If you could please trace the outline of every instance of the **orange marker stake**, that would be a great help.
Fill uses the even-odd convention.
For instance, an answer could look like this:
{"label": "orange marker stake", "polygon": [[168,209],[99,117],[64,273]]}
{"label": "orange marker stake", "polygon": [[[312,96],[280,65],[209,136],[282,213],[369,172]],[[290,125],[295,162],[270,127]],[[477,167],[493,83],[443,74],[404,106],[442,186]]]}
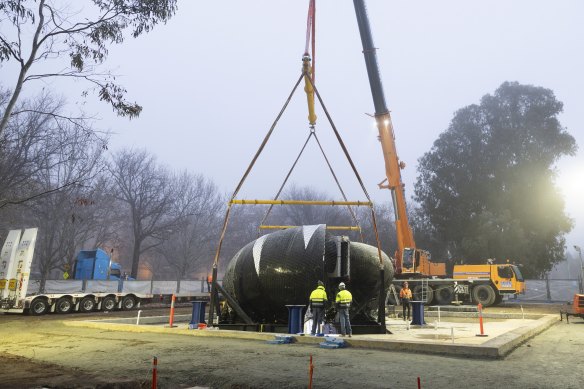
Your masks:
{"label": "orange marker stake", "polygon": [[312,357],[312,355],[310,355],[309,370],[309,380],[308,389],[312,389],[312,380],[314,367]]}
{"label": "orange marker stake", "polygon": [[478,305],[479,318],[480,328],[480,334],[475,335],[477,336],[482,337],[487,337],[488,335],[484,333],[483,323],[482,312],[482,305],[480,302]]}
{"label": "orange marker stake", "polygon": [[152,389],[157,389],[157,358],[155,355],[153,358],[152,378]]}
{"label": "orange marker stake", "polygon": [[174,309],[175,300],[175,296],[173,293],[171,301],[170,317],[169,321],[169,325],[172,329],[173,326],[174,314],[175,307]]}

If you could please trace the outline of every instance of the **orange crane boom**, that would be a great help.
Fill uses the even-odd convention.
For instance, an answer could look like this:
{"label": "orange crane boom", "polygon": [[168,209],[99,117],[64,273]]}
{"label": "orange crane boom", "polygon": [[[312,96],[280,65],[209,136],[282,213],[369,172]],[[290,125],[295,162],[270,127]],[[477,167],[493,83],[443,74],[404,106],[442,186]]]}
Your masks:
{"label": "orange crane boom", "polygon": [[404,273],[427,276],[434,275],[445,275],[445,265],[432,263],[428,251],[417,249],[408,219],[404,190],[404,185],[401,178],[401,171],[406,165],[400,161],[397,154],[394,131],[389,111],[387,107],[380,77],[376,54],[364,0],[354,0],[354,4],[360,33],[368,76],[375,109],[375,117],[377,125],[385,163],[385,169],[387,185],[380,184],[380,187],[390,189],[394,211],[398,246],[395,257],[397,274]]}

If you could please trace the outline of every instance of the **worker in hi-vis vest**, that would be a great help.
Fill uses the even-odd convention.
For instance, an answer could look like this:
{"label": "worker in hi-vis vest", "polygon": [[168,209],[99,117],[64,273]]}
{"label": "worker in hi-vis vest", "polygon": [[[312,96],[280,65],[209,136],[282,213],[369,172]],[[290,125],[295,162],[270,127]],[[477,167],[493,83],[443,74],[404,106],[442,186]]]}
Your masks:
{"label": "worker in hi-vis vest", "polygon": [[349,310],[352,300],[352,295],[346,288],[345,284],[342,281],[339,285],[339,291],[336,297],[336,303],[340,321],[341,327],[341,332],[342,336],[348,335],[350,338],[352,335],[352,331],[350,323],[349,314]]}
{"label": "worker in hi-vis vest", "polygon": [[317,284],[317,288],[313,290],[309,297],[309,301],[312,314],[313,318],[313,322],[311,331],[311,335],[315,335],[321,332],[321,325],[323,321],[324,317],[325,304],[328,301],[326,291],[323,282],[319,280]]}
{"label": "worker in hi-vis vest", "polygon": [[[410,317],[411,305],[410,303],[412,299],[412,293],[408,286],[408,282],[404,282],[402,288],[400,292],[400,298],[402,302],[403,314],[403,320],[409,320]],[[406,309],[407,311],[407,317],[406,314]]]}

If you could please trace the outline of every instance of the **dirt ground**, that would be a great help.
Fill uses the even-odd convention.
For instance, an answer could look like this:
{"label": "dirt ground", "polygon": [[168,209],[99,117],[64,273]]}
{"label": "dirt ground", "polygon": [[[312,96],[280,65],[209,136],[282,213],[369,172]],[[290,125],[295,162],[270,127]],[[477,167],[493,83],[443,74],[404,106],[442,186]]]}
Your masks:
{"label": "dirt ground", "polygon": [[[561,322],[522,345],[503,360],[472,359],[410,353],[355,349],[327,350],[304,344],[271,345],[258,341],[225,339],[159,334],[117,332],[65,326],[61,321],[128,315],[124,312],[110,313],[34,316],[0,315],[0,388],[150,388],[152,356],[158,356],[158,388],[187,388],[197,386],[216,388],[307,388],[309,356],[313,355],[314,367],[313,388],[415,388],[417,377],[421,377],[421,388],[477,387],[482,388],[581,388],[584,378],[582,363],[584,356],[584,320],[576,318],[568,324]],[[524,305],[525,313],[558,313],[560,305]],[[521,310],[515,303],[503,307],[489,308],[489,312],[517,312]],[[168,311],[143,311],[143,316],[166,314]],[[185,307],[176,313],[189,313]]]}

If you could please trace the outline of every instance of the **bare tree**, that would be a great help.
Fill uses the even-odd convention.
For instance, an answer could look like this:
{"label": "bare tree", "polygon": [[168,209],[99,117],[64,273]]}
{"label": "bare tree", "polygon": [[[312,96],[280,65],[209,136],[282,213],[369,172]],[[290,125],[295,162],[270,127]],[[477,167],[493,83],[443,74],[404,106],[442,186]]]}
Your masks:
{"label": "bare tree", "polygon": [[190,205],[189,201],[181,202],[177,194],[184,189],[184,183],[172,175],[170,171],[164,167],[158,165],[155,157],[144,150],[139,151],[126,149],[116,153],[108,167],[109,172],[116,185],[115,190],[117,199],[125,204],[129,212],[130,222],[133,240],[131,277],[137,278],[141,254],[161,244],[175,227],[179,221],[186,216]]}
{"label": "bare tree", "polygon": [[35,265],[40,270],[42,287],[51,270],[58,268],[63,269],[65,264],[72,265],[73,258],[80,245],[92,235],[95,227],[94,206],[90,199],[95,191],[90,184],[103,167],[102,158],[104,149],[101,144],[97,143],[76,126],[65,123],[59,127],[55,127],[52,136],[37,146],[46,151],[37,162],[40,166],[30,180],[34,191],[48,194],[28,200],[23,206],[35,226],[39,226]]}
{"label": "bare tree", "polygon": [[[9,123],[6,130],[0,137],[0,188],[0,210],[11,204],[24,203],[29,197],[43,194],[35,190],[35,183],[29,179],[45,168],[48,163],[54,162],[51,157],[62,152],[61,145],[51,140],[62,126],[67,126],[62,131],[67,132],[74,126],[65,120],[41,114],[38,111],[50,112],[58,117],[65,103],[62,99],[58,99],[46,91],[42,91],[38,96],[32,99],[25,100],[19,105],[19,109],[28,113],[13,118]],[[0,109],[4,108],[8,93],[4,90],[0,90]],[[105,144],[106,139],[99,140]],[[83,127],[88,126],[84,122]],[[79,126],[75,126],[78,131]]]}
{"label": "bare tree", "polygon": [[177,220],[175,227],[167,240],[157,247],[157,251],[174,270],[176,280],[179,281],[202,266],[205,266],[212,262],[213,254],[216,244],[215,240],[219,233],[221,225],[221,212],[224,205],[215,185],[200,175],[192,175],[185,173],[180,177],[184,184],[182,191],[178,193],[177,202],[183,202],[188,204],[187,213],[183,218]]}
{"label": "bare tree", "polygon": [[[32,81],[58,77],[65,78],[73,78],[87,82],[98,93],[99,99],[110,104],[119,116],[137,117],[142,109],[138,104],[125,101],[126,90],[115,82],[115,77],[108,72],[100,72],[97,67],[107,59],[108,45],[123,43],[124,33],[128,30],[133,38],[151,30],[158,23],[165,22],[174,15],[177,7],[176,0],[150,0],[146,1],[124,0],[98,0],[84,1],[80,8],[74,9],[73,4],[79,6],[79,2],[67,4],[58,0],[0,0],[0,22],[3,28],[0,34],[0,63],[13,60],[20,66],[14,88],[5,110],[0,119],[0,137],[4,131],[10,117],[17,113],[14,109],[25,83]],[[70,66],[53,72],[39,73],[30,73],[37,63],[57,60],[64,56],[70,57]]]}

